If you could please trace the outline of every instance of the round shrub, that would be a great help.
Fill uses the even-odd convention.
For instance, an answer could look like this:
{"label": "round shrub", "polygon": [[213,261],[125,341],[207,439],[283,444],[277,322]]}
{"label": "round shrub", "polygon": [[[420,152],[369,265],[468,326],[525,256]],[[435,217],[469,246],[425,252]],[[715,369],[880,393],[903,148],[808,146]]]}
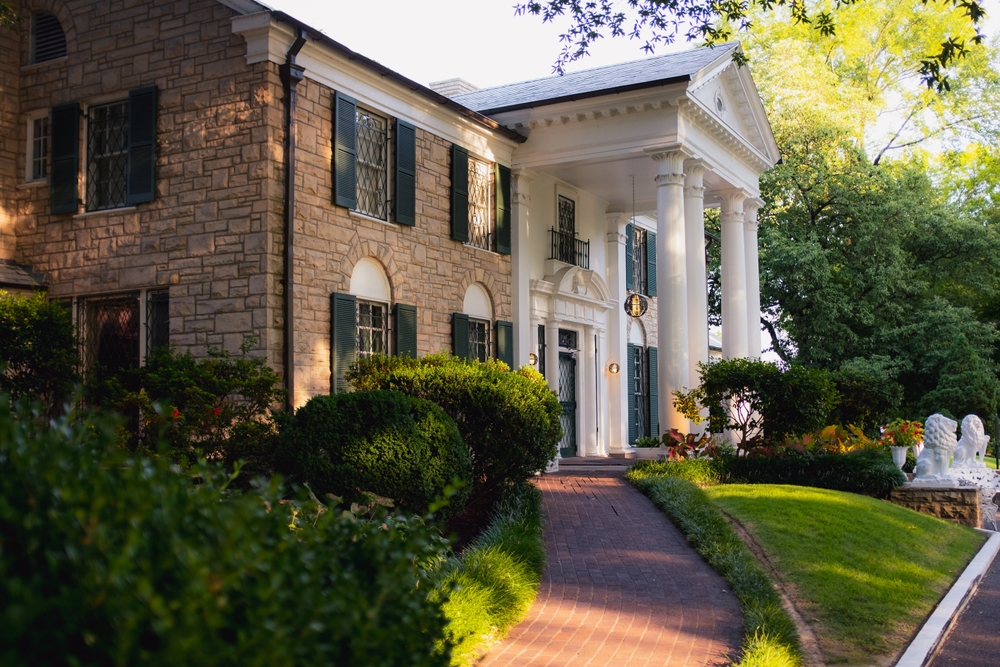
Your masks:
{"label": "round shrub", "polygon": [[448,505],[436,513],[437,517],[446,520],[464,508],[472,480],[470,456],[454,422],[441,408],[429,401],[392,391],[368,391],[315,397],[295,413],[290,425],[282,435],[275,466],[294,483],[306,483],[321,498],[330,492],[350,502],[361,500],[365,492],[392,499],[397,507],[418,514],[427,514],[432,503],[444,497],[446,488],[457,480],[462,486],[450,499]]}

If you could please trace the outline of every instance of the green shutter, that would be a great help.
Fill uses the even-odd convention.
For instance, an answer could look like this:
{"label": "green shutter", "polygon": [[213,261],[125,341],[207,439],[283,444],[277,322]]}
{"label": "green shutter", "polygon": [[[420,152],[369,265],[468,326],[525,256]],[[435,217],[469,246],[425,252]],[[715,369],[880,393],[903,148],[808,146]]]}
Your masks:
{"label": "green shutter", "polygon": [[395,136],[396,141],[395,186],[394,209],[396,223],[411,226],[415,225],[416,191],[416,159],[415,126],[397,119]]}
{"label": "green shutter", "polygon": [[649,296],[657,296],[656,281],[656,233],[652,232],[647,232],[646,239],[646,259],[647,289],[646,294]]}
{"label": "green shutter", "polygon": [[395,354],[399,356],[408,356],[416,358],[417,354],[417,306],[396,303],[394,307],[395,333]]}
{"label": "green shutter", "polygon": [[635,368],[636,346],[630,343],[627,346],[627,378],[628,422],[628,444],[633,444],[638,437],[637,422],[637,408],[635,390],[636,377],[635,376]]}
{"label": "green shutter", "polygon": [[451,153],[451,238],[463,242],[468,242],[468,152],[453,143]]}
{"label": "green shutter", "polygon": [[155,194],[155,168],[157,117],[157,86],[152,86],[130,91],[129,96],[128,176],[126,204],[131,205],[153,201]]}
{"label": "green shutter", "polygon": [[80,108],[77,102],[53,107],[51,111],[51,156],[52,162],[50,178],[50,210],[51,214],[76,213],[78,209],[79,134]]}
{"label": "green shutter", "polygon": [[626,225],[625,255],[624,259],[625,263],[625,268],[626,290],[631,293],[634,289],[635,278],[634,275],[633,252],[633,225]]}
{"label": "green shutter", "polygon": [[512,369],[514,368],[513,339],[514,337],[513,330],[513,324],[508,321],[496,321],[496,328],[497,352],[497,359],[505,363]]}
{"label": "green shutter", "polygon": [[508,167],[497,164],[495,178],[496,200],[496,249],[498,253],[511,255],[511,173]]}
{"label": "green shutter", "polygon": [[344,377],[345,372],[357,358],[356,299],[353,295],[334,293],[331,297],[331,393],[339,393],[349,390],[349,386]]}
{"label": "green shutter", "polygon": [[460,313],[453,313],[452,324],[453,351],[454,355],[462,359],[469,359],[469,319],[467,315]]}
{"label": "green shutter", "polygon": [[649,388],[648,395],[649,405],[648,412],[649,416],[650,434],[655,437],[659,437],[660,433],[659,429],[658,408],[658,380],[657,347],[648,347],[646,356],[648,365]]}
{"label": "green shutter", "polygon": [[356,100],[338,92],[335,95],[333,121],[334,125],[333,176],[334,204],[351,209],[356,208],[356,126],[357,122],[356,111]]}

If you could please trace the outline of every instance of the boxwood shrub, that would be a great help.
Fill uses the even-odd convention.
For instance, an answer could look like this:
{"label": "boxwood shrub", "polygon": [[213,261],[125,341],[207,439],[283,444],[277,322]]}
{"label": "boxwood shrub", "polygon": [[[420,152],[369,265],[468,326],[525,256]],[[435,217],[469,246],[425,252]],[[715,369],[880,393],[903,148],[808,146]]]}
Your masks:
{"label": "boxwood shrub", "polygon": [[166,457],[132,457],[114,445],[114,428],[102,419],[69,415],[38,431],[32,421],[14,419],[5,398],[0,400],[0,664],[11,667],[34,665],[265,666],[333,665],[368,667],[449,665],[450,646],[444,641],[446,621],[439,602],[429,599],[431,566],[443,558],[443,541],[418,518],[376,516],[327,508],[309,500],[283,501],[275,481],[246,494],[229,491],[230,475],[202,461],[184,473]]}
{"label": "boxwood shrub", "polygon": [[349,502],[360,502],[365,492],[392,499],[398,508],[420,515],[428,513],[432,504],[445,497],[447,486],[457,487],[448,504],[437,512],[438,519],[446,520],[463,509],[470,490],[472,469],[468,448],[462,440],[454,421],[435,403],[394,391],[368,391],[316,396],[297,411],[281,436],[275,461],[277,469],[292,483],[307,484],[320,498],[331,492]]}
{"label": "boxwood shrub", "polygon": [[558,442],[562,436],[559,418],[561,407],[540,373],[527,367],[511,372],[504,363],[491,360],[485,362],[462,360],[444,353],[420,358],[379,356],[360,360],[345,376],[359,390],[390,389],[433,401],[444,409],[457,423],[460,434],[470,449],[473,469],[473,487],[469,502],[470,509],[485,515],[504,489],[543,470],[556,455]]}

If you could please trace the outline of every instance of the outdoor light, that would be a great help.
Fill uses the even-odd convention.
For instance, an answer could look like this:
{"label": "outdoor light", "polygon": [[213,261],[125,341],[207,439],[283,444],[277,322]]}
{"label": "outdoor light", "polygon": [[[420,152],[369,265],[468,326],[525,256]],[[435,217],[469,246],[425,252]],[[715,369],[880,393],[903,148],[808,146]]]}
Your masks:
{"label": "outdoor light", "polygon": [[528,358],[529,364],[532,366],[536,366],[538,361],[537,355],[533,353],[529,353]]}
{"label": "outdoor light", "polygon": [[615,363],[611,363],[608,368],[609,372],[612,374],[617,374],[620,372],[620,368],[619,364]]}
{"label": "outdoor light", "polygon": [[625,299],[624,306],[625,312],[630,316],[634,318],[640,317],[646,313],[648,306],[648,302],[646,298],[639,294],[631,294]]}

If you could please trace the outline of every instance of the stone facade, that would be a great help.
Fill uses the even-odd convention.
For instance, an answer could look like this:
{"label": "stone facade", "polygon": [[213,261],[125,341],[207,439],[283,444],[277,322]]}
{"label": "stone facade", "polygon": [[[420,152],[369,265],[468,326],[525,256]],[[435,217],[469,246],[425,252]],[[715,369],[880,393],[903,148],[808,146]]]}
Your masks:
{"label": "stone facade", "polygon": [[[168,288],[171,344],[201,356],[210,345],[234,349],[251,334],[260,341],[252,354],[265,357],[280,373],[283,367],[284,90],[275,61],[248,63],[248,41],[231,29],[236,12],[215,0],[31,0],[17,4],[19,12],[46,11],[58,17],[66,36],[67,57],[29,66],[28,40],[0,32],[0,256],[42,272],[49,295],[63,299]],[[495,319],[510,319],[510,258],[450,240],[449,141],[417,127],[417,222],[413,228],[372,219],[331,204],[332,90],[307,75],[299,86],[296,187],[295,305],[297,402],[330,389],[330,293],[348,291],[353,267],[362,257],[373,257],[384,266],[395,302],[417,305],[419,354],[451,349],[451,312],[461,311],[466,287],[481,282],[493,300]],[[103,211],[50,215],[50,189],[45,182],[25,186],[28,116],[71,101],[85,105],[125,99],[132,89],[157,86],[156,189],[153,202]],[[80,195],[85,196],[86,124],[81,120]],[[382,95],[413,95],[387,85]]]}
{"label": "stone facade", "polygon": [[981,490],[977,487],[937,487],[916,485],[897,486],[891,493],[890,502],[918,512],[976,528],[981,527]]}

